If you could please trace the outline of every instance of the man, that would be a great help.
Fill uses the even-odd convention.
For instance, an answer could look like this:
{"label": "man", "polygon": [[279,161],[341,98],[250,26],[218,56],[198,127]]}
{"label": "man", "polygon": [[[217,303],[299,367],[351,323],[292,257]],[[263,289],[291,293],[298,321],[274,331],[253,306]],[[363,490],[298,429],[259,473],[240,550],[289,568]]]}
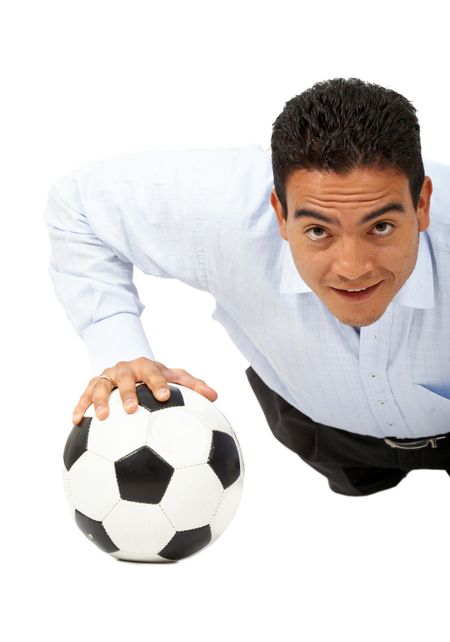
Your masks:
{"label": "man", "polygon": [[76,424],[92,401],[99,417],[106,417],[108,395],[119,386],[123,403],[129,397],[136,408],[135,382],[145,381],[154,394],[169,381],[190,386],[214,401],[216,394],[206,383],[179,369],[171,369],[155,359],[138,318],[144,309],[132,280],[133,264],[145,273],[179,280],[211,293],[217,302],[213,317],[223,324],[234,343],[251,364],[245,373],[275,436],[326,478],[333,492],[358,497],[394,487],[414,468],[450,470],[450,219],[450,167],[427,161],[427,176],[421,159],[420,130],[413,107],[401,94],[360,80],[339,78],[317,84],[289,101],[273,125],[271,156],[255,144],[239,149],[160,151],[109,158],[62,177],[51,189],[46,216],[53,252],[49,270],[57,295],[89,353],[95,375],[84,392],[73,416]]}

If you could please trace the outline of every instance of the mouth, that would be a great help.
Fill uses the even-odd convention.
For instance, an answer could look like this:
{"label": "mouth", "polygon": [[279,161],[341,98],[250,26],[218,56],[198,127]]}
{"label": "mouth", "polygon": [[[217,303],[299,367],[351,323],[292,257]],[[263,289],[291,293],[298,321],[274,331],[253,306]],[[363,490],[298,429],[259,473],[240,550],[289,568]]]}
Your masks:
{"label": "mouth", "polygon": [[383,281],[380,282],[363,290],[354,292],[350,292],[346,290],[343,290],[335,288],[330,288],[341,298],[347,301],[353,302],[357,302],[364,301],[368,299],[373,296],[380,286]]}

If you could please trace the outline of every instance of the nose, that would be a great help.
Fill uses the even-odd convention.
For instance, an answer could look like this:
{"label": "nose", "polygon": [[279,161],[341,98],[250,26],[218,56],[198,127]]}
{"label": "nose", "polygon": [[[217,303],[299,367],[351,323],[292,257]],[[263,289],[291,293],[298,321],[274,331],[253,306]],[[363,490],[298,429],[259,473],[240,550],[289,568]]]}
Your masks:
{"label": "nose", "polygon": [[336,250],[336,254],[332,266],[332,270],[334,274],[348,280],[360,280],[365,274],[373,272],[373,260],[366,245],[350,238],[343,238],[337,243]]}

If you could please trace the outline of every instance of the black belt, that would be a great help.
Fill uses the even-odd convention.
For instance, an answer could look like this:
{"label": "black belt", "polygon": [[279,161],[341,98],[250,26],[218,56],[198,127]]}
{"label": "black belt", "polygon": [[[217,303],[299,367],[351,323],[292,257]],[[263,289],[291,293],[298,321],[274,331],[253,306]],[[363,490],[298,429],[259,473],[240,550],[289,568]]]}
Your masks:
{"label": "black belt", "polygon": [[411,441],[407,443],[397,442],[393,440],[388,438],[384,438],[384,441],[390,446],[394,448],[411,449],[416,449],[425,447],[429,444],[431,444],[432,448],[436,448],[437,446],[436,440],[443,439],[448,435],[441,435],[443,436],[432,437],[421,439],[422,440]]}

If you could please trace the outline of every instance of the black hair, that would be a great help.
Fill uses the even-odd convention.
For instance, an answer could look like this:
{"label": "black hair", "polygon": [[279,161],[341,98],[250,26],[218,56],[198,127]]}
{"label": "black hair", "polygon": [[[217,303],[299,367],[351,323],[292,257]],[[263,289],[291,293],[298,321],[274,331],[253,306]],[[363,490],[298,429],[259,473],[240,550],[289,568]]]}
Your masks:
{"label": "black hair", "polygon": [[273,124],[271,142],[274,189],[283,208],[283,216],[287,219],[286,186],[287,179],[294,170],[302,168],[329,171],[344,174],[358,167],[392,168],[408,176],[412,201],[416,210],[425,175],[421,153],[420,128],[414,106],[402,95],[390,89],[355,78],[335,78],[320,82],[289,100]]}

